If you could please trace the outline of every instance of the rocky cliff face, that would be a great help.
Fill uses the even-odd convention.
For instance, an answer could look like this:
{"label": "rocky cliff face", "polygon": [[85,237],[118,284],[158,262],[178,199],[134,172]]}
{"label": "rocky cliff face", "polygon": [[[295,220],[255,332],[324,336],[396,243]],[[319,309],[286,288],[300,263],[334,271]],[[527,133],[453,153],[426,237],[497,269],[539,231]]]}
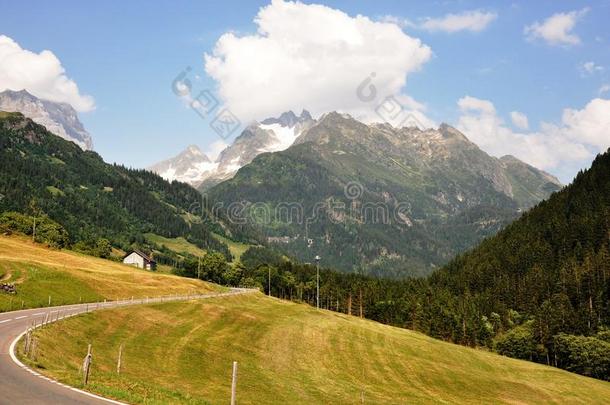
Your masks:
{"label": "rocky cliff face", "polygon": [[0,93],[0,110],[10,112],[19,112],[39,124],[44,126],[50,132],[75,143],[83,149],[88,150],[93,149],[93,143],[91,135],[85,130],[82,124],[79,120],[77,113],[69,104],[53,102],[37,98],[25,90],[17,91],[7,90]]}

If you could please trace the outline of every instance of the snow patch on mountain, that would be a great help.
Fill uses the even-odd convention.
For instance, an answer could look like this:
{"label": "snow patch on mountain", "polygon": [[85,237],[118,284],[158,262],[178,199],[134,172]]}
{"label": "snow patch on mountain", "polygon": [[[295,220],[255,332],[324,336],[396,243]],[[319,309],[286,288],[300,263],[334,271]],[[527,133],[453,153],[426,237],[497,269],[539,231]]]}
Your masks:
{"label": "snow patch on mountain", "polygon": [[177,156],[155,165],[149,168],[168,180],[176,180],[188,183],[198,188],[203,184],[212,185],[232,177],[242,167],[248,164],[257,156],[262,153],[283,151],[293,145],[298,137],[316,122],[305,109],[298,117],[293,111],[286,112],[275,118],[269,118],[260,122],[255,122],[250,125],[237,137],[233,143],[225,148],[213,162],[206,157],[197,146],[191,146]]}
{"label": "snow patch on mountain", "polygon": [[293,144],[300,133],[296,131],[296,125],[291,127],[282,126],[280,123],[266,125],[262,124],[259,127],[264,130],[271,131],[273,134],[276,142],[272,143],[259,151],[263,152],[273,152],[282,151],[288,148]]}

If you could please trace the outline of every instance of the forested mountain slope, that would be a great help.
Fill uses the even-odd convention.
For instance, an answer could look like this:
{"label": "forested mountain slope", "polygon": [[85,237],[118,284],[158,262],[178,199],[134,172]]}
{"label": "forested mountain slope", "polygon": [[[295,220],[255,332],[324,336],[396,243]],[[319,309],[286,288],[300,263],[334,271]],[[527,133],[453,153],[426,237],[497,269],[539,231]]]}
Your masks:
{"label": "forested mountain slope", "polygon": [[[563,334],[590,336],[598,341],[610,341],[610,262],[610,151],[597,157],[590,169],[579,174],[572,184],[537,206],[497,235],[485,241],[477,248],[453,260],[448,266],[432,275],[430,282],[433,288],[446,289],[456,296],[465,297],[483,314],[498,314],[505,328],[512,326],[516,312],[523,319],[532,321],[510,331],[499,343],[501,351],[520,357],[537,359],[561,366],[566,357],[562,355],[567,344],[576,344]],[[591,347],[598,347],[595,342],[589,341],[588,358],[595,358]],[[605,356],[605,370],[610,370],[610,349]]]}
{"label": "forested mountain slope", "polygon": [[348,116],[333,112],[327,114],[300,135],[293,146],[282,152],[261,154],[232,178],[206,191],[212,202],[225,207],[243,208],[234,219],[237,228],[244,224],[245,231],[255,229],[255,237],[304,262],[311,262],[316,254],[322,256],[326,265],[350,272],[360,272],[385,277],[422,276],[445,264],[457,254],[475,246],[480,240],[497,232],[527,209],[560,188],[558,180],[547,174],[510,157],[499,159],[489,156],[454,128],[443,124],[439,129],[395,128],[386,124],[367,125]]}
{"label": "forested mountain slope", "polygon": [[538,310],[543,303],[558,294],[564,298],[580,316],[580,328],[594,328],[604,314],[608,320],[608,300],[603,299],[604,291],[610,288],[610,257],[609,249],[610,231],[610,152],[598,157],[588,171],[580,173],[572,184],[540,204],[495,236],[485,241],[477,248],[455,259],[445,268],[432,276],[432,282],[446,286],[456,293],[462,294],[467,292],[483,294],[490,310],[499,310],[510,308],[532,312]]}
{"label": "forested mountain slope", "polygon": [[201,195],[189,185],[176,182],[169,183],[153,173],[105,163],[96,152],[82,150],[75,144],[58,137],[19,113],[0,113],[0,212],[15,211],[38,216],[47,216],[62,225],[68,232],[71,242],[94,244],[101,238],[107,239],[115,246],[127,249],[133,242],[144,241],[143,233],[150,232],[169,238],[182,236],[201,247],[214,249],[229,254],[226,245],[213,238],[210,231],[216,225],[203,221],[200,216],[188,215],[192,207],[201,207]]}

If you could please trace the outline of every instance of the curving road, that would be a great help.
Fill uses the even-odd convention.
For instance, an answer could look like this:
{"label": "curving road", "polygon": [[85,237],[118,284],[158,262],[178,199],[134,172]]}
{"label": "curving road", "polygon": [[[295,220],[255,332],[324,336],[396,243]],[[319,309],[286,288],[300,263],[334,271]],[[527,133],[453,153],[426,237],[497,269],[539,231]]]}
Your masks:
{"label": "curving road", "polygon": [[172,296],[98,303],[92,303],[15,311],[0,314],[0,404],[104,404],[122,404],[119,402],[107,399],[61,384],[41,375],[25,366],[15,357],[14,350],[16,343],[32,324],[40,325],[45,319],[52,322],[82,313],[102,309],[162,302],[192,300],[243,294],[254,291],[246,289],[232,289],[230,292],[183,296]]}

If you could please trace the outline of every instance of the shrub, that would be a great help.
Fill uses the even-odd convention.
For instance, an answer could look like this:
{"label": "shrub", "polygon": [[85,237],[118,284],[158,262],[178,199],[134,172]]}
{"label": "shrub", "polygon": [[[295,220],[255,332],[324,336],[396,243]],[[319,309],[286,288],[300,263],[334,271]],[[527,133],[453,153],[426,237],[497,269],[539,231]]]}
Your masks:
{"label": "shrub", "polygon": [[3,232],[15,232],[27,235],[33,235],[35,224],[35,241],[39,243],[45,243],[56,248],[62,248],[69,245],[69,237],[67,232],[62,226],[45,215],[36,218],[16,212],[5,212],[0,215],[0,230]]}
{"label": "shrub", "polygon": [[493,346],[495,351],[500,354],[518,359],[531,360],[536,356],[536,344],[532,330],[532,320],[509,330],[505,333],[498,336],[494,339]]}
{"label": "shrub", "polygon": [[555,350],[558,367],[577,373],[595,378],[601,379],[610,380],[610,343],[595,337],[578,336],[561,333],[554,337]]}

